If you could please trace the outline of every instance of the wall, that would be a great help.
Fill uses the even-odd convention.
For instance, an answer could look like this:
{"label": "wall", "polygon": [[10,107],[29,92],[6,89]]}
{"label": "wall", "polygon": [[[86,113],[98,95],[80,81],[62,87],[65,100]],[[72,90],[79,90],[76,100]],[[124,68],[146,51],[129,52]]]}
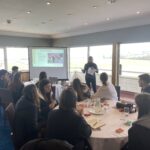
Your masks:
{"label": "wall", "polygon": [[48,39],[36,38],[25,37],[21,37],[5,36],[1,36],[0,34],[0,47],[7,47],[5,46],[14,47],[24,47],[39,46],[51,46],[52,44],[52,40]]}
{"label": "wall", "polygon": [[144,42],[150,42],[150,25],[145,25],[143,26],[133,27],[121,29],[108,31],[101,32],[88,34],[84,35],[77,36],[64,38],[56,39],[53,40],[53,46],[71,47],[80,46],[97,45],[111,44],[115,42],[124,43]]}

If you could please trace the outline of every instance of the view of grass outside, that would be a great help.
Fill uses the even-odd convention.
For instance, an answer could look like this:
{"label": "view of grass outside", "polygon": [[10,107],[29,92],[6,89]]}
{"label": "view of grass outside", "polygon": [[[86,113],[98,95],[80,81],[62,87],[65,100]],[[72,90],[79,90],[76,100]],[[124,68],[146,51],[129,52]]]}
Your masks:
{"label": "view of grass outside", "polygon": [[120,63],[122,67],[122,73],[121,75],[123,76],[136,77],[140,74],[145,73],[150,73],[150,43],[133,43],[131,44],[121,44],[120,47]]}
{"label": "view of grass outside", "polygon": [[89,55],[92,56],[93,56],[94,60],[94,61],[97,65],[99,70],[101,71],[99,72],[107,72],[110,76],[112,73],[112,45],[104,45],[100,46],[91,46],[89,49]]}
{"label": "view of grass outside", "polygon": [[29,70],[29,66],[28,55],[28,48],[6,48],[7,56],[7,61],[8,71],[11,71],[12,66],[18,66],[19,68],[19,70],[24,71],[25,71]]}
{"label": "view of grass outside", "polygon": [[70,72],[72,73],[76,71],[78,72],[82,72],[81,71],[84,67],[85,63],[87,63],[88,49],[88,47],[76,47],[74,48],[70,48]]}
{"label": "view of grass outside", "polygon": [[0,48],[0,69],[4,69],[5,68],[4,63],[4,49],[2,48]]}

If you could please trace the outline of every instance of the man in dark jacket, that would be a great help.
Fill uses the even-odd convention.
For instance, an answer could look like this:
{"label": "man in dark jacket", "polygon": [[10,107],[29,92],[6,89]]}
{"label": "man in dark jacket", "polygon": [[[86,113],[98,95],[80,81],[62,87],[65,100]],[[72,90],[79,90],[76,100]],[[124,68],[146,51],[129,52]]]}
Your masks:
{"label": "man in dark jacket", "polygon": [[94,93],[96,93],[96,79],[95,72],[99,73],[98,72],[98,68],[96,64],[94,63],[93,62],[93,57],[91,56],[89,56],[88,61],[88,63],[86,63],[83,70],[82,69],[83,73],[86,73],[85,77],[86,83],[87,84],[89,88],[93,88]]}

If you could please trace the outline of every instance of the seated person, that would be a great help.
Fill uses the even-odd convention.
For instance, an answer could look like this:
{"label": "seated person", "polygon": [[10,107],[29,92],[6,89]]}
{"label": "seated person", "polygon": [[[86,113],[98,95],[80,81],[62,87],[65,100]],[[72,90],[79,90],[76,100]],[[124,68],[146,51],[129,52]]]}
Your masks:
{"label": "seated person", "polygon": [[46,72],[42,71],[43,72],[40,72],[39,76],[39,80],[36,84],[37,87],[39,87],[40,80],[41,82],[43,79],[47,79],[47,75]]}
{"label": "seated person", "polygon": [[81,81],[77,78],[73,80],[72,85],[73,89],[76,91],[77,95],[77,101],[81,101],[86,99],[90,97],[90,91],[88,87],[87,88],[86,84],[81,84]]}
{"label": "seated person", "polygon": [[24,85],[21,80],[21,76],[19,72],[15,74],[12,81],[11,82],[8,87],[8,88],[10,91],[12,95],[13,99],[13,102],[15,105],[18,100],[19,100],[23,93]]}
{"label": "seated person", "polygon": [[40,104],[40,108],[39,121],[45,123],[46,123],[48,116],[49,111],[53,109],[57,104],[57,102],[53,99],[52,95],[51,84],[49,80],[45,79],[43,79],[39,84],[39,92]]}
{"label": "seated person", "polygon": [[67,88],[62,92],[60,100],[59,109],[51,111],[49,114],[47,128],[48,126],[47,133],[47,137],[51,139],[56,139],[65,140],[69,142],[70,144],[75,145],[83,139],[86,139],[90,137],[91,133],[91,128],[84,119],[76,110],[76,104],[77,98],[75,92],[72,88]]}
{"label": "seated person", "polygon": [[147,92],[145,93],[150,93],[150,75],[148,74],[141,74],[143,75],[139,75],[139,86],[143,88],[141,90],[142,93]]}
{"label": "seated person", "polygon": [[35,85],[32,85],[32,84],[25,87],[23,95],[18,101],[15,108],[14,126],[14,132],[17,148],[19,149],[22,145],[31,140],[37,138],[37,118],[39,106],[38,99],[37,89],[36,89]]}
{"label": "seated person", "polygon": [[8,72],[6,70],[2,69],[1,71],[0,69],[0,88],[7,88],[8,87],[9,79]]}
{"label": "seated person", "polygon": [[144,94],[140,94],[136,96],[135,100],[138,110],[138,117],[137,121],[134,122],[128,132],[128,142],[124,147],[122,150],[149,150],[150,148],[150,141],[149,143],[150,135],[150,95],[145,93]]}
{"label": "seated person", "polygon": [[92,97],[93,98],[99,97],[104,100],[106,99],[107,100],[118,100],[117,93],[115,88],[114,85],[108,82],[108,75],[104,72],[100,74],[100,79],[102,83],[102,86],[100,87],[99,88],[97,91]]}

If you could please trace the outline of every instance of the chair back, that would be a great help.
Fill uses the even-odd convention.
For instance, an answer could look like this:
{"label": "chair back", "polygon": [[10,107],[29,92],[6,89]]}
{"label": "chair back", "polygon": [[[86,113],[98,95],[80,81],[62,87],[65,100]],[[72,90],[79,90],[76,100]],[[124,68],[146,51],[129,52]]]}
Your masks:
{"label": "chair back", "polygon": [[8,106],[10,102],[13,102],[13,99],[11,93],[8,89],[2,88],[0,88],[0,102],[2,106],[4,109]]}
{"label": "chair back", "polygon": [[115,86],[116,92],[117,92],[118,100],[120,100],[120,86]]}
{"label": "chair back", "polygon": [[6,107],[5,112],[7,117],[11,128],[12,133],[14,130],[14,123],[15,109],[13,103],[12,102]]}
{"label": "chair back", "polygon": [[72,150],[73,146],[67,142],[59,140],[53,139],[50,140],[46,139],[34,139],[36,140],[32,140],[23,145],[21,149],[19,150]]}
{"label": "chair back", "polygon": [[56,77],[49,77],[49,79],[52,85],[53,84],[57,84],[58,80],[58,78]]}

